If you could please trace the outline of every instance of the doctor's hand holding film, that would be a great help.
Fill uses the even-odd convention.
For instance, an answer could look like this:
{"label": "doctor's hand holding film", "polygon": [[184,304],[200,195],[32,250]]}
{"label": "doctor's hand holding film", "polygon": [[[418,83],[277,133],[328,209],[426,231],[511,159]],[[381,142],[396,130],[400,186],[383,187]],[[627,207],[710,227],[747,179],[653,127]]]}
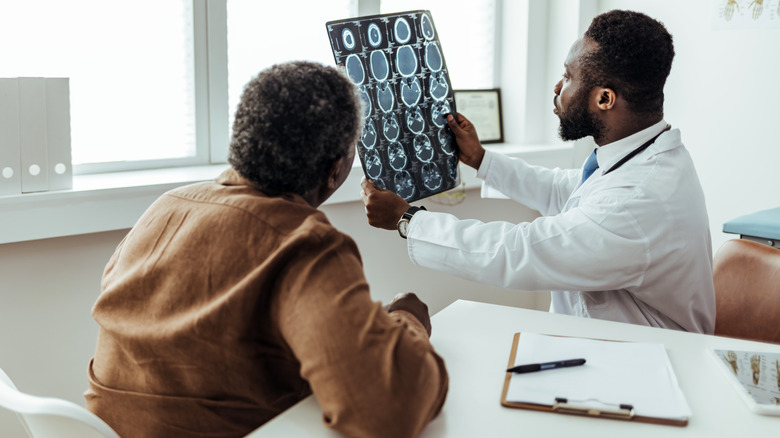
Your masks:
{"label": "doctor's hand holding film", "polygon": [[399,220],[410,207],[409,203],[392,191],[378,188],[369,180],[364,177],[361,183],[361,200],[364,204],[369,225],[379,228],[390,230],[395,230]]}
{"label": "doctor's hand holding film", "polygon": [[474,169],[478,170],[484,157],[485,151],[478,137],[475,127],[467,118],[460,114],[449,114],[447,117],[447,123],[454,135],[459,151],[460,161]]}

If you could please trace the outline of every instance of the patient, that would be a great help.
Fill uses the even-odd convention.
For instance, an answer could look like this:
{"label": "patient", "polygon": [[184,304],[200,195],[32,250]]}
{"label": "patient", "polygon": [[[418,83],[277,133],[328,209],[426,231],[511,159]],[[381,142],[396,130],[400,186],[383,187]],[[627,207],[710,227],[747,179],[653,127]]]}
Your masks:
{"label": "patient", "polygon": [[352,437],[404,437],[417,435],[442,408],[449,381],[443,361],[429,344],[430,322],[426,305],[413,294],[400,295],[385,308],[371,299],[357,246],[351,238],[334,228],[318,208],[344,181],[351,168],[361,127],[361,101],[349,79],[337,69],[305,61],[272,66],[246,85],[236,113],[229,159],[231,166],[215,180],[175,189],[159,197],[128,233],[107,264],[93,315],[100,326],[95,355],[88,368],[87,407],[125,437],[235,437],[247,434],[313,392],[321,405],[325,425]]}

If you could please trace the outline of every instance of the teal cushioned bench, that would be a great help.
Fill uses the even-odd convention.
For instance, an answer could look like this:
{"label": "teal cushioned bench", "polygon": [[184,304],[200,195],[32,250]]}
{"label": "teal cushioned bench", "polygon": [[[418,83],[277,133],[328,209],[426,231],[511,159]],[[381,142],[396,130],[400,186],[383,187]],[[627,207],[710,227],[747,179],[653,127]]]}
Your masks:
{"label": "teal cushioned bench", "polygon": [[743,238],[751,240],[755,240],[772,246],[776,246],[780,247],[780,207],[772,209],[764,210],[730,220],[723,225],[723,232],[727,233],[738,234]]}

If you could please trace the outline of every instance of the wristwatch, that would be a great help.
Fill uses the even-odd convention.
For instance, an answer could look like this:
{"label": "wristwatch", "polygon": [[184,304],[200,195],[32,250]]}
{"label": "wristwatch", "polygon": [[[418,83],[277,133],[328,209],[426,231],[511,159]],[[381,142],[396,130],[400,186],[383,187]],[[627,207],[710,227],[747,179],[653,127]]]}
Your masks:
{"label": "wristwatch", "polygon": [[408,227],[411,219],[414,214],[418,211],[423,210],[428,210],[422,206],[420,207],[410,207],[402,216],[397,223],[397,229],[399,233],[402,238],[406,239],[408,234]]}

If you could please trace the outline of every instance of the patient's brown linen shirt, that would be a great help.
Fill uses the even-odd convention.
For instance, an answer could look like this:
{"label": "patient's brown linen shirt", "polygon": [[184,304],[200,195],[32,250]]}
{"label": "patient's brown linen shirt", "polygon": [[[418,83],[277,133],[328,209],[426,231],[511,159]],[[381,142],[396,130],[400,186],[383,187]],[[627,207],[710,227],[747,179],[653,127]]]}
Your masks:
{"label": "patient's brown linen shirt", "polygon": [[313,392],[322,406],[324,424],[350,436],[369,437],[401,437],[417,435],[442,407],[449,383],[443,360],[435,353],[420,322],[404,310],[386,314],[379,302],[372,302],[355,241],[334,228],[322,213],[297,196],[267,197],[230,168],[214,181],[178,188],[163,195],[148,209],[118,247],[105,268],[101,294],[92,311],[100,327],[95,355],[88,368],[87,406],[124,437],[216,437],[243,436]]}

